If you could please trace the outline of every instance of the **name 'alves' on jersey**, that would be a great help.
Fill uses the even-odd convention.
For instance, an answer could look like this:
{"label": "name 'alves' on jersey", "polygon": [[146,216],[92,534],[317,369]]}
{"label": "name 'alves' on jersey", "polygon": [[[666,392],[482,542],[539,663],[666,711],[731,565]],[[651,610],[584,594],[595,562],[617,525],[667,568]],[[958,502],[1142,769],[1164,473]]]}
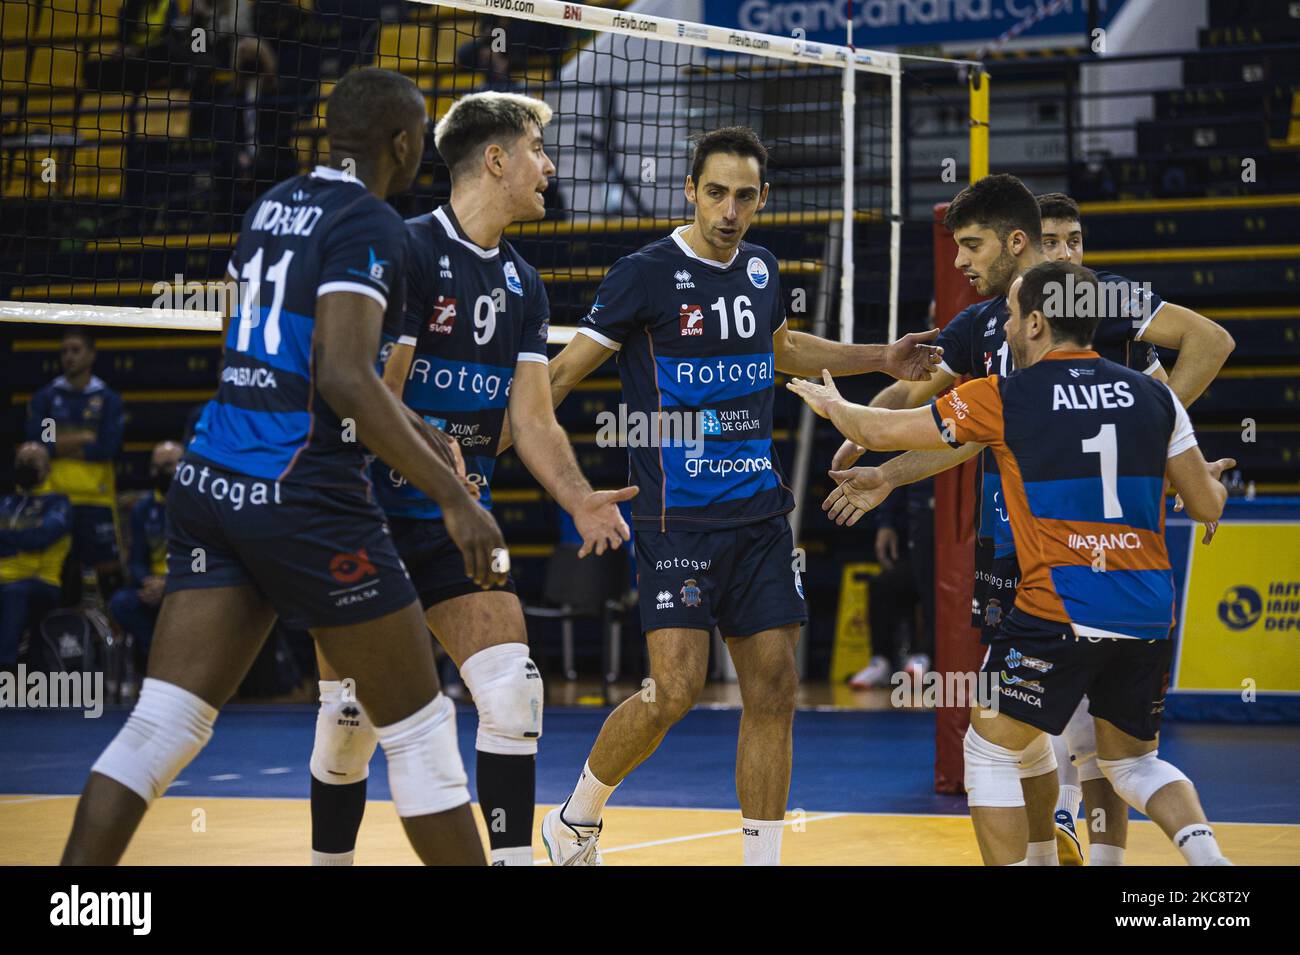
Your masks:
{"label": "name 'alves' on jersey", "polygon": [[341,420],[314,387],[312,349],[317,298],[334,292],[355,293],[376,300],[384,309],[384,328],[393,330],[401,323],[405,232],[401,217],[355,178],[328,167],[317,167],[311,174],[295,176],[269,189],[247,210],[227,273],[240,283],[239,310],[227,329],[220,386],[201,416],[187,453],[232,471],[266,479],[324,487],[369,488],[360,440],[347,440]]}
{"label": "name 'alves' on jersey", "polygon": [[[624,403],[652,423],[680,422],[665,431],[651,424],[657,446],[629,448],[630,481],[641,488],[633,503],[633,521],[644,528],[695,530],[741,525],[790,511],[794,504],[772,444],[774,385],[773,335],[785,319],[776,258],[765,248],[742,242],[727,264],[697,257],[682,237],[687,225],[615,263],[599,287],[594,305],[577,330],[617,351]],[[704,440],[699,445],[679,440],[687,426],[693,436],[697,420]],[[657,412],[680,415],[678,419],[655,417]],[[678,440],[662,441],[665,432]]]}
{"label": "name 'alves' on jersey", "polygon": [[997,456],[1021,573],[1014,609],[1002,626],[1011,635],[1055,635],[1068,623],[1080,637],[1168,638],[1173,621],[1175,586],[1164,539],[1164,485],[1167,460],[1197,446],[1186,412],[1167,384],[1101,358],[1092,351],[1058,351],[1006,378],[996,375],[969,381],[940,397],[932,407],[938,427],[951,426],[955,446],[971,441],[983,443]]}
{"label": "name 'alves' on jersey", "polygon": [[[1010,316],[1005,295],[970,305],[959,313],[944,327],[935,344],[944,347],[942,368],[954,377],[996,375],[1005,378],[1015,370],[1004,327]],[[1160,366],[1154,347],[1139,340],[1150,321],[1164,304],[1160,296],[1121,276],[1105,271],[1095,271],[1098,281],[1108,288],[1122,293],[1122,300],[1114,311],[1101,319],[1094,335],[1093,348],[1101,357],[1150,375]],[[996,457],[987,449],[981,456],[978,538],[993,540],[997,558],[1008,556],[1016,550],[1001,492]]]}
{"label": "name 'alves' on jersey", "polygon": [[[490,485],[499,438],[518,361],[546,363],[550,304],[537,272],[504,240],[494,249],[480,248],[465,235],[448,204],[431,213],[407,221],[407,305],[402,335],[415,338],[415,355],[401,398],[427,421],[459,440],[468,478],[479,487],[483,506],[490,507]],[[400,472],[377,460],[372,472],[378,498],[387,513],[408,517],[437,518],[441,513],[439,506],[408,482]]]}

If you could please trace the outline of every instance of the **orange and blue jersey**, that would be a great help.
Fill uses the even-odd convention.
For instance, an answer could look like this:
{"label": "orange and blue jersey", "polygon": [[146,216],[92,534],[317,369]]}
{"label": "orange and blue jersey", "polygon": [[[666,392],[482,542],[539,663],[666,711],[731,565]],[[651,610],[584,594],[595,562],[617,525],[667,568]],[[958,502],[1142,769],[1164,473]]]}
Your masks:
{"label": "orange and blue jersey", "polygon": [[1005,502],[1022,576],[1014,607],[1004,623],[1006,633],[1048,636],[1070,628],[1077,636],[1168,639],[1174,615],[1174,580],[1164,539],[1164,485],[1167,459],[1197,446],[1185,409],[1165,383],[1100,357],[1094,350],[1053,352],[1034,365],[1007,377],[993,375],[968,382],[938,398],[932,407],[936,422],[955,447],[971,441],[986,444],[998,462]]}
{"label": "orange and blue jersey", "polygon": [[[1015,370],[1005,331],[1009,310],[1005,296],[999,296],[970,306],[958,313],[943,329],[935,343],[944,349],[941,368],[955,378],[974,377],[997,374],[1004,378]],[[1121,300],[1099,321],[1091,346],[1102,357],[1149,375],[1159,368],[1159,359],[1154,347],[1141,340],[1150,322],[1165,304],[1159,295],[1122,276],[1102,270],[1095,273],[1099,282],[1120,295]],[[993,541],[997,558],[1010,556],[1016,551],[1002,498],[996,458],[987,451],[982,456],[979,482],[980,502],[977,532],[979,538]]]}

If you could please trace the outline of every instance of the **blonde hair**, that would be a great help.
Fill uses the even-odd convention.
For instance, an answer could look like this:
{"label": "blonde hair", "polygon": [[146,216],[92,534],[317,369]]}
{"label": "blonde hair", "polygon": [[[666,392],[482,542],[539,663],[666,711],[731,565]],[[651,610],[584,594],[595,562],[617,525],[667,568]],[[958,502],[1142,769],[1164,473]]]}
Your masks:
{"label": "blonde hair", "polygon": [[512,138],[529,133],[533,124],[544,128],[552,119],[553,111],[543,100],[516,93],[485,91],[458,98],[436,125],[434,133],[435,147],[453,173],[468,160],[479,154],[484,146],[498,138]]}

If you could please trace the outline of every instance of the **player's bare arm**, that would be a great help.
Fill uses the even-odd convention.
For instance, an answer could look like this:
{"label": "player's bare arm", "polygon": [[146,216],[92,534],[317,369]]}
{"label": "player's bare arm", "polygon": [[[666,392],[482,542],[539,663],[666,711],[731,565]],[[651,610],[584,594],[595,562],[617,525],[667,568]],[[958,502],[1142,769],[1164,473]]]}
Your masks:
{"label": "player's bare arm", "polygon": [[944,436],[935,423],[932,411],[927,407],[899,410],[873,408],[846,401],[839,393],[829,372],[824,371],[822,384],[803,379],[792,379],[786,387],[802,398],[820,416],[828,419],[840,432],[860,446],[874,450],[929,449],[942,449],[949,446]]}
{"label": "player's bare arm", "polygon": [[434,499],[444,509],[448,529],[465,558],[467,574],[480,585],[505,583],[505,569],[493,569],[493,550],[504,550],[504,540],[490,515],[475,504],[449,466],[412,427],[400,404],[375,372],[371,356],[376,355],[383,312],[376,301],[356,293],[335,292],[318,300],[313,355],[318,389],[339,416],[355,419],[359,439],[381,458],[402,472],[414,485]]}
{"label": "player's bare arm", "polygon": [[868,512],[878,506],[896,488],[919,481],[959,465],[977,455],[986,445],[972,442],[955,449],[950,447],[936,450],[910,451],[890,459],[878,467],[856,467],[844,470],[830,470],[829,475],[838,485],[823,502],[822,508],[836,524],[853,526]]}
{"label": "player's bare arm", "polygon": [[1178,357],[1168,376],[1168,383],[1185,407],[1190,406],[1214,380],[1235,347],[1235,342],[1230,333],[1213,321],[1188,308],[1166,302],[1152,318],[1138,339],[1162,347],[1178,350]]}
{"label": "player's bare arm", "polygon": [[[888,409],[902,409],[918,407],[954,386],[956,379],[941,366],[936,368],[928,379],[915,381],[896,381],[877,393],[869,403],[869,407]],[[846,440],[837,451],[833,458],[831,467],[833,471],[843,471],[851,468],[867,449],[850,440]]]}
{"label": "player's bare arm", "polygon": [[[616,352],[585,335],[577,334],[549,364],[551,408],[557,408],[577,384],[586,378],[608,360]],[[511,411],[508,410],[503,423],[497,453],[503,453],[514,441],[511,426]]]}
{"label": "player's bare arm", "polygon": [[850,344],[835,342],[806,333],[789,330],[788,324],[783,324],[773,337],[776,369],[786,375],[815,376],[825,369],[836,377],[880,371],[902,381],[927,381],[938,372],[943,349],[927,344],[940,334],[937,329],[921,333],[910,333],[890,344]]}
{"label": "player's bare arm", "polygon": [[583,557],[594,551],[598,556],[630,539],[630,532],[618,509],[618,503],[636,497],[637,487],[626,487],[616,491],[594,491],[579,468],[567,435],[557,422],[550,400],[551,386],[547,368],[538,362],[519,362],[511,391],[510,408],[517,429],[516,450],[528,470],[572,517],[583,542],[578,556]]}
{"label": "player's bare arm", "polygon": [[1221,459],[1207,463],[1198,447],[1193,447],[1169,459],[1167,466],[1167,476],[1182,499],[1188,515],[1199,523],[1213,524],[1221,518],[1227,495],[1227,489],[1220,479],[1221,475],[1236,466],[1236,460],[1229,458]]}

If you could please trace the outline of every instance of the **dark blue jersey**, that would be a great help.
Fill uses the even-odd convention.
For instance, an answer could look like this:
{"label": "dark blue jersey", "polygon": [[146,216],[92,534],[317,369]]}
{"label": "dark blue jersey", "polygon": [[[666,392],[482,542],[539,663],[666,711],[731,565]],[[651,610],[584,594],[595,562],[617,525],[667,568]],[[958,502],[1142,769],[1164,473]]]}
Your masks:
{"label": "dark blue jersey", "polygon": [[[742,242],[728,264],[699,258],[686,244],[681,229],[616,262],[602,282],[590,313],[582,321],[578,331],[619,352],[618,363],[627,412],[650,424],[639,430],[657,437],[629,449],[631,482],[641,488],[633,503],[633,521],[644,528],[693,530],[738,526],[788,512],[794,504],[772,443],[774,372],[773,334],[786,321],[776,259],[768,249]],[[681,440],[698,426],[703,442]]]}
{"label": "dark blue jersey", "polygon": [[197,425],[188,454],[236,472],[266,479],[318,486],[368,489],[362,447],[314,387],[312,346],[317,298],[335,292],[357,293],[375,300],[384,308],[384,323],[390,334],[401,325],[405,231],[399,215],[355,178],[324,166],[309,174],[296,176],[269,189],[248,209],[227,271],[241,289],[238,313],[228,324],[220,386]]}
{"label": "dark blue jersey", "polygon": [[[1005,337],[1005,324],[1010,318],[1005,296],[999,296],[967,307],[945,326],[935,344],[944,348],[942,368],[955,377],[968,376],[973,378],[995,374],[1005,378],[1014,371],[1010,348]],[[1092,347],[1101,357],[1149,375],[1159,366],[1155,348],[1138,340],[1150,320],[1164,303],[1160,297],[1113,273],[1097,270],[1096,275],[1103,288],[1112,290],[1117,298],[1097,327]],[[981,501],[978,537],[995,541],[995,557],[1009,556],[1016,551],[1006,508],[1002,499],[996,457],[987,449],[980,458],[980,485]]]}
{"label": "dark blue jersey", "polygon": [[[549,302],[537,272],[504,240],[494,249],[481,248],[466,237],[449,205],[407,222],[407,308],[401,335],[415,340],[415,353],[402,396],[406,405],[459,441],[468,477],[480,488],[480,502],[490,507],[490,480],[517,362],[547,363],[546,345],[549,327]],[[372,474],[380,503],[388,513],[409,517],[437,518],[441,512],[436,504],[382,461],[374,462]]]}

